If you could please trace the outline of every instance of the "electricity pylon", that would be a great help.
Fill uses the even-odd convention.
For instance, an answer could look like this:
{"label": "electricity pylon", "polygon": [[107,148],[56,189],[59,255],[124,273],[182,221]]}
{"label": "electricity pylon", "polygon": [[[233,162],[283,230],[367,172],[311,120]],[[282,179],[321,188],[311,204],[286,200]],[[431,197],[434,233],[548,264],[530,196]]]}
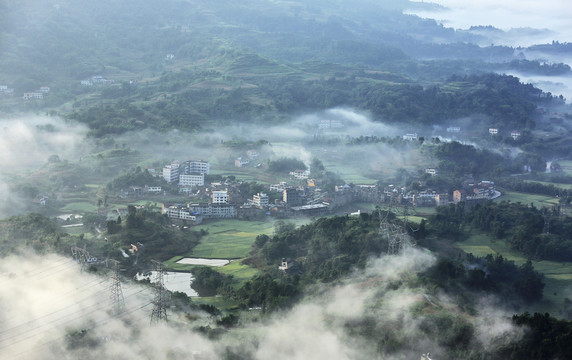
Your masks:
{"label": "electricity pylon", "polygon": [[110,289],[110,298],[112,306],[113,315],[118,316],[125,308],[125,302],[124,297],[122,291],[121,284],[119,276],[119,262],[116,260],[111,260],[113,264],[113,269],[111,277],[112,283]]}
{"label": "electricity pylon", "polygon": [[157,323],[163,321],[167,322],[167,309],[169,301],[169,292],[165,289],[164,284],[164,280],[165,270],[162,263],[154,260],[152,260],[155,270],[155,281],[151,282],[155,285],[155,297],[152,302],[154,306],[151,315],[151,323]]}
{"label": "electricity pylon", "polygon": [[389,208],[384,216],[380,210],[380,218],[379,235],[388,241],[388,249],[387,253],[390,255],[398,254],[408,247],[411,247],[415,245],[414,241],[406,230],[408,218],[407,208],[404,209],[404,225],[402,226],[396,224],[389,219],[389,214],[392,213],[392,204],[390,200]]}

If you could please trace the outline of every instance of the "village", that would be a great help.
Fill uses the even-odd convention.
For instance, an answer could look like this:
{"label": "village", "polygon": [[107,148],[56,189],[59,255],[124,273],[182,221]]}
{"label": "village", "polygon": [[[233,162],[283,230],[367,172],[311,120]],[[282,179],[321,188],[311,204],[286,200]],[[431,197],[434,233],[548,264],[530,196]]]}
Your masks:
{"label": "village", "polygon": [[[207,219],[217,219],[234,218],[247,220],[268,217],[280,218],[303,217],[315,217],[342,212],[354,204],[371,204],[370,208],[387,205],[417,208],[428,208],[462,202],[468,207],[493,199],[501,195],[495,188],[494,181],[466,179],[460,189],[434,189],[426,187],[426,181],[419,179],[415,190],[402,186],[374,184],[346,184],[335,186],[332,192],[320,188],[320,181],[312,177],[312,170],[294,170],[289,173],[290,180],[263,186],[264,190],[254,193],[242,190],[243,181],[237,180],[232,176],[228,176],[222,181],[214,181],[210,182],[204,179],[210,174],[210,162],[206,160],[189,160],[181,162],[175,162],[165,165],[161,171],[147,169],[167,183],[178,187],[180,199],[175,202],[161,202],[162,213],[174,222],[179,222],[189,226],[198,225]],[[121,190],[121,196],[136,199],[149,197],[155,201],[166,195],[161,186],[131,186]],[[246,161],[258,160],[258,153],[253,150],[247,152],[250,159],[236,158],[236,167],[244,167]],[[426,174],[433,177],[439,172],[435,169],[425,169]]]}

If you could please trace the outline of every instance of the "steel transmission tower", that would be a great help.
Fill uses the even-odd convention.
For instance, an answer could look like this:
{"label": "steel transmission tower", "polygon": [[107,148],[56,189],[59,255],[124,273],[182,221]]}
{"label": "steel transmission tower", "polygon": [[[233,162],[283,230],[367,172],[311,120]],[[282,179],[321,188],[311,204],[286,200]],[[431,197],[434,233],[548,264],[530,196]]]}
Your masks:
{"label": "steel transmission tower", "polygon": [[125,302],[124,297],[122,291],[120,279],[119,274],[120,271],[119,266],[119,262],[115,260],[111,260],[113,264],[113,269],[111,277],[112,283],[110,289],[110,299],[112,306],[113,315],[118,316],[125,308]]}
{"label": "steel transmission tower", "polygon": [[404,208],[404,225],[398,225],[391,221],[390,222],[389,216],[392,212],[392,203],[390,202],[389,208],[385,214],[380,213],[380,220],[379,235],[388,241],[388,249],[387,253],[391,255],[399,254],[404,249],[415,245],[414,241],[408,233],[407,228],[408,214],[407,207]]}
{"label": "steel transmission tower", "polygon": [[167,322],[167,309],[169,301],[169,292],[165,289],[164,284],[164,280],[165,270],[162,263],[154,260],[152,260],[155,270],[155,281],[153,282],[155,287],[155,297],[152,302],[154,306],[151,315],[151,323],[157,323],[163,321]]}
{"label": "steel transmission tower", "polygon": [[76,262],[81,265],[81,269],[83,270],[86,264],[91,261],[92,258],[86,248],[80,248],[76,246],[72,246],[71,249],[72,255]]}

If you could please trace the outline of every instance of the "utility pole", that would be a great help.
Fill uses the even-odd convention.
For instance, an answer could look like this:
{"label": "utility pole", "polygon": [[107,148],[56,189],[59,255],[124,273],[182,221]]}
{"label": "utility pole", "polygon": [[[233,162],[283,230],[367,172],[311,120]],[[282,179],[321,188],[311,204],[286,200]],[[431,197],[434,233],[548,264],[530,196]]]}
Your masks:
{"label": "utility pole", "polygon": [[153,282],[155,287],[155,297],[152,302],[154,306],[151,315],[151,323],[157,323],[163,321],[167,322],[167,309],[169,301],[169,292],[165,289],[164,284],[164,280],[165,270],[162,263],[158,261],[152,260],[155,270],[155,281]]}
{"label": "utility pole", "polygon": [[124,297],[122,291],[121,284],[119,276],[119,262],[116,260],[111,260],[113,264],[113,269],[111,277],[112,283],[110,289],[110,298],[112,306],[113,315],[116,316],[120,315],[125,308],[125,302]]}

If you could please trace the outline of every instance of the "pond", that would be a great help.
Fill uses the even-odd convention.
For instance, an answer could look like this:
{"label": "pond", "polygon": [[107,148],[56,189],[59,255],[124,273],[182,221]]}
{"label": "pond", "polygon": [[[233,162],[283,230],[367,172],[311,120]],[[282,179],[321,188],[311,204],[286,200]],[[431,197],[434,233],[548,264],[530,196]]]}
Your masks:
{"label": "pond", "polygon": [[[182,292],[186,294],[191,297],[198,297],[199,295],[195,290],[191,288],[191,284],[194,279],[191,273],[179,272],[166,272],[163,278],[164,284],[166,289],[172,292]],[[151,271],[144,274],[138,273],[135,278],[138,280],[149,279],[152,283],[156,283],[156,271]]]}

